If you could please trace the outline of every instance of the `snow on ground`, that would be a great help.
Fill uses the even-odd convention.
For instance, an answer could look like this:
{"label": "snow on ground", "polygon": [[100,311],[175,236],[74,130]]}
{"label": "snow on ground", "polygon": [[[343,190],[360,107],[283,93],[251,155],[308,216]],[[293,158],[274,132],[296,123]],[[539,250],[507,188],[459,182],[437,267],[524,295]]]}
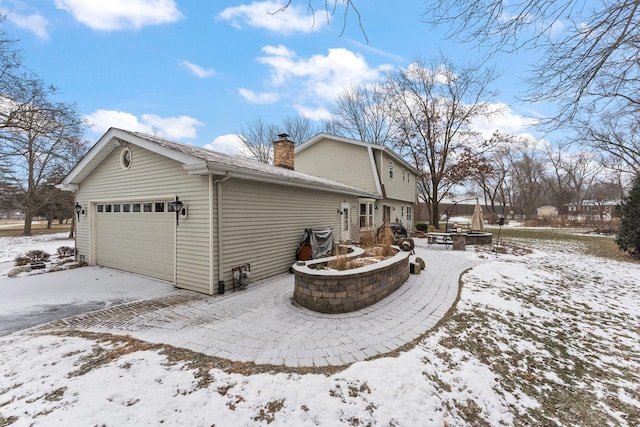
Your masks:
{"label": "snow on ground", "polygon": [[536,241],[534,253],[522,256],[478,254],[490,258],[464,275],[460,300],[449,316],[410,350],[391,357],[356,363],[342,371],[324,374],[286,371],[275,367],[281,373],[236,373],[242,369],[219,370],[214,359],[194,353],[124,338],[79,334],[75,337],[19,332],[0,339],[0,425],[64,426],[69,425],[139,425],[248,426],[257,425],[290,426],[436,426],[492,425],[640,426],[640,265],[600,259],[582,254],[580,247],[568,243]]}
{"label": "snow on ground", "polygon": [[75,240],[68,238],[68,232],[60,233],[31,236],[0,237],[0,279],[7,276],[8,271],[15,266],[14,261],[17,256],[23,255],[30,250],[42,250],[55,257],[58,248],[64,246],[75,247]]}

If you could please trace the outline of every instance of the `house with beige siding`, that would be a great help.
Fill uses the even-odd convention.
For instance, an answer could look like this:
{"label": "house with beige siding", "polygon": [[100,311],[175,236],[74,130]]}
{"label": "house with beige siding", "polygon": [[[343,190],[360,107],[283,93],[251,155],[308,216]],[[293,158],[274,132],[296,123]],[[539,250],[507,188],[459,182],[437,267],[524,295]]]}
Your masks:
{"label": "house with beige siding", "polygon": [[[286,272],[295,261],[295,251],[306,227],[333,227],[336,239],[357,240],[360,227],[352,228],[360,216],[352,210],[366,200],[376,205],[383,192],[377,186],[362,180],[362,186],[298,170],[294,164],[294,144],[284,135],[274,146],[276,161],[271,165],[223,154],[141,133],[112,128],[107,131],[57,187],[75,192],[77,213],[76,257],[89,264],[105,266],[173,282],[175,286],[209,294],[217,293],[220,284],[228,289],[233,282],[232,268],[249,264],[252,281]],[[399,169],[410,168],[388,155],[378,154],[377,162],[393,160]],[[388,184],[387,189],[396,188]]]}
{"label": "house with beige siding", "polygon": [[414,217],[413,207],[416,202],[416,188],[418,172],[414,167],[387,147],[323,133],[321,133],[295,148],[295,169],[300,172],[333,180],[371,192],[375,197],[360,197],[357,203],[349,206],[350,210],[355,210],[358,214],[350,217],[352,228],[359,231],[375,229],[384,223],[401,222],[409,231],[413,231]]}

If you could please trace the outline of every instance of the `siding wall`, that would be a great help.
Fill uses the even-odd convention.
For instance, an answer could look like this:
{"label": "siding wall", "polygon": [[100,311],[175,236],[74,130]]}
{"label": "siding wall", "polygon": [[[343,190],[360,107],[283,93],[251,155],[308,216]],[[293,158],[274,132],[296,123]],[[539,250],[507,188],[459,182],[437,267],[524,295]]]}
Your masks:
{"label": "siding wall", "polygon": [[358,239],[357,220],[357,198],[330,193],[234,179],[230,179],[222,184],[222,202],[224,279],[228,288],[232,283],[231,268],[247,263],[251,264],[251,281],[257,280],[286,272],[295,261],[295,252],[302,237],[305,228],[330,226],[334,229],[334,241],[340,240],[340,216],[337,212],[342,201],[348,201],[352,207],[350,216],[352,240]]}
{"label": "siding wall", "polygon": [[325,139],[323,139],[295,155],[295,170],[301,172],[316,176],[327,178],[371,192],[377,192],[369,155],[366,147]]}
{"label": "siding wall", "polygon": [[[118,147],[83,181],[77,193],[77,200],[83,207],[89,207],[92,202],[142,201],[177,196],[187,205],[188,219],[181,220],[176,232],[177,286],[210,294],[210,260],[209,177],[203,176],[188,175],[180,163],[133,145],[129,145],[132,155],[132,163],[129,169],[123,170],[120,164],[120,148]],[[87,209],[88,215],[81,217],[77,227],[77,238],[76,242],[78,254],[84,255],[88,263],[96,263],[91,257],[90,244],[91,224],[95,219],[92,209]],[[213,247],[213,260],[217,258],[216,247]]]}
{"label": "siding wall", "polygon": [[[416,203],[416,176],[402,165],[386,155],[381,151],[377,150],[377,155],[378,167],[381,168],[381,181],[385,188],[386,198],[393,199],[409,203]],[[389,165],[391,161],[393,164],[393,180],[390,176],[389,172],[390,168]],[[403,168],[405,171],[405,178],[403,181]],[[410,175],[410,179],[406,178]]]}

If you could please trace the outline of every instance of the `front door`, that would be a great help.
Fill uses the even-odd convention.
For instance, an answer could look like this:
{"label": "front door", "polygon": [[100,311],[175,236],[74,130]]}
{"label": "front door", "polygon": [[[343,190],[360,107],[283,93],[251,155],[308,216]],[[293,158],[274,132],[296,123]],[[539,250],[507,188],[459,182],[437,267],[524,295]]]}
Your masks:
{"label": "front door", "polygon": [[346,241],[351,240],[350,233],[350,207],[348,203],[341,203],[341,209],[342,213],[341,218],[341,240]]}
{"label": "front door", "polygon": [[383,206],[383,222],[384,224],[388,224],[390,223],[391,211],[391,206]]}

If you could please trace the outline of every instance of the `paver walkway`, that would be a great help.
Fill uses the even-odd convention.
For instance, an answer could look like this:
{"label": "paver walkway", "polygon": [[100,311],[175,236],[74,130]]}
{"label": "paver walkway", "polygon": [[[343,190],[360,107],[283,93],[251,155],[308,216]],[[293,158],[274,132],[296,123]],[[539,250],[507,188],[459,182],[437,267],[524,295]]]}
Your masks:
{"label": "paver walkway", "polygon": [[168,344],[235,361],[249,361],[258,364],[283,365],[291,367],[317,367],[348,364],[393,351],[417,338],[436,325],[456,300],[459,287],[459,277],[463,271],[481,262],[472,249],[462,252],[439,250],[418,246],[415,253],[426,261],[427,267],[420,275],[411,275],[403,286],[380,302],[356,312],[341,314],[321,314],[296,306],[293,302],[294,275],[285,274],[251,284],[249,289],[212,297],[185,291],[177,295],[122,306],[70,318],[49,324],[47,328],[80,330],[127,335],[150,342]]}

